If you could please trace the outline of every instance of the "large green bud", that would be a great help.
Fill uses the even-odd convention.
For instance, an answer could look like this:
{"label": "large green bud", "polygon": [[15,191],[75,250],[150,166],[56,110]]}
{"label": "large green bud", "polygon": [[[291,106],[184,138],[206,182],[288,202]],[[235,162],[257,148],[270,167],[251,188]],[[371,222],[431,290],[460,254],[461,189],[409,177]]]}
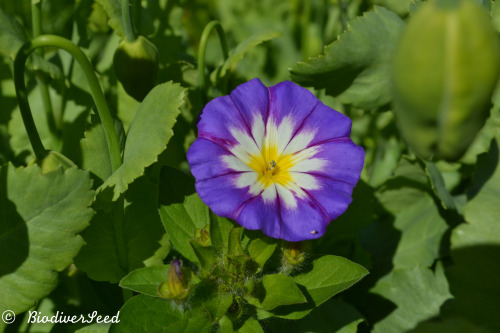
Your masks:
{"label": "large green bud", "polygon": [[138,36],[135,41],[131,42],[125,40],[120,43],[114,54],[114,67],[116,76],[123,86],[126,92],[137,100],[141,102],[144,98],[155,85],[158,71],[159,55],[157,48],[149,40],[142,36]]}
{"label": "large green bud", "polygon": [[398,123],[403,137],[419,156],[428,159],[432,157],[441,158],[452,161],[460,158],[469,146],[489,115],[491,96],[498,79],[500,64],[500,43],[489,16],[485,10],[471,0],[434,0],[424,4],[409,21],[396,50],[392,77],[394,90],[394,105]]}

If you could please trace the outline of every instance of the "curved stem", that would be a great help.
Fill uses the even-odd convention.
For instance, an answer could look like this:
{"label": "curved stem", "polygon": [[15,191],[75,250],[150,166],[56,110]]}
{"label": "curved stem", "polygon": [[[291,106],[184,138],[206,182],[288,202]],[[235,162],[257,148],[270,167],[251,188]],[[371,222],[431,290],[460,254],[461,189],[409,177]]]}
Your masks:
{"label": "curved stem", "polygon": [[123,23],[127,41],[131,42],[135,41],[136,37],[133,27],[132,19],[131,17],[129,0],[121,0],[121,10]]}
{"label": "curved stem", "polygon": [[215,28],[218,34],[224,58],[226,61],[228,57],[228,47],[226,37],[223,29],[221,25],[218,21],[212,21],[206,25],[204,29],[200,40],[200,44],[198,58],[198,68],[200,89],[201,89],[203,101],[205,104],[207,97],[206,92],[207,86],[206,81],[207,81],[205,73],[205,59],[206,45],[211,31]]}
{"label": "curved stem", "polygon": [[[57,141],[59,138],[58,127],[55,120],[53,109],[50,97],[49,89],[47,85],[42,78],[37,78],[38,85],[39,85],[47,121],[49,130]],[[32,33],[34,38],[42,34],[42,15],[41,10],[42,4],[42,0],[35,3],[33,1],[31,6],[32,12]],[[45,55],[42,49],[38,50],[38,54],[42,57]]]}
{"label": "curved stem", "polygon": [[120,148],[113,121],[109,109],[97,78],[92,66],[86,55],[77,46],[67,39],[59,36],[51,35],[41,35],[28,42],[23,45],[16,56],[14,63],[14,77],[17,99],[25,126],[32,146],[36,156],[39,159],[45,157],[46,153],[35,126],[27,98],[24,76],[25,63],[28,56],[31,52],[40,47],[56,47],[65,50],[73,56],[80,65],[86,77],[94,101],[104,129],[106,139],[111,162],[112,171],[114,172],[122,163]]}

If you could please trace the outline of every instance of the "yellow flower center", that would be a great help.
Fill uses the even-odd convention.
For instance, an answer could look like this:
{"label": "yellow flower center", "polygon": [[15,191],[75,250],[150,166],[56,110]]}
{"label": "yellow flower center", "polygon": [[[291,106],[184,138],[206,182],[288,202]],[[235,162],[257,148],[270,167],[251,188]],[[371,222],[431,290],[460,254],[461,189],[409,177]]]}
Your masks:
{"label": "yellow flower center", "polygon": [[285,155],[281,153],[278,157],[277,147],[275,146],[269,148],[266,146],[260,155],[252,155],[249,163],[248,164],[254,171],[258,173],[258,181],[266,188],[274,183],[276,183],[285,186],[293,181],[289,169],[295,164],[293,154]]}

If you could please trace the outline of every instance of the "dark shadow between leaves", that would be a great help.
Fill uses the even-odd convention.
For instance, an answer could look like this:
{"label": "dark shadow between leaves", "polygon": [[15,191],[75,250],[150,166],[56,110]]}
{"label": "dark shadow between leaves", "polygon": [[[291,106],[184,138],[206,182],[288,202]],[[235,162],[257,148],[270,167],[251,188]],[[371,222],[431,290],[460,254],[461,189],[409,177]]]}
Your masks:
{"label": "dark shadow between leaves", "polygon": [[10,166],[0,168],[0,277],[16,271],[28,257],[29,253],[29,242],[27,226],[25,221],[19,214],[14,203],[8,199],[7,176],[7,171]]}
{"label": "dark shadow between leaves", "polygon": [[196,192],[194,184],[194,178],[174,168],[165,165],[160,172],[159,189],[159,202],[160,206],[169,205],[176,203],[183,203],[186,197]]}
{"label": "dark shadow between leaves", "polygon": [[497,317],[500,312],[500,304],[498,301],[500,294],[499,280],[500,274],[500,267],[498,264],[498,258],[500,258],[500,245],[496,244],[490,244],[488,245],[470,246],[452,250],[451,254],[454,264],[446,270],[446,275],[448,279],[450,290],[454,297],[443,306],[442,312],[446,315],[457,315],[470,320],[482,326],[487,326],[495,332],[500,331],[500,322]]}
{"label": "dark shadow between leaves", "polygon": [[489,152],[479,155],[477,165],[483,165],[481,173],[475,172],[473,182],[473,186],[467,193],[467,198],[469,202],[480,190],[483,186],[493,175],[498,164],[499,158],[499,148],[497,143],[494,138],[491,143]]}

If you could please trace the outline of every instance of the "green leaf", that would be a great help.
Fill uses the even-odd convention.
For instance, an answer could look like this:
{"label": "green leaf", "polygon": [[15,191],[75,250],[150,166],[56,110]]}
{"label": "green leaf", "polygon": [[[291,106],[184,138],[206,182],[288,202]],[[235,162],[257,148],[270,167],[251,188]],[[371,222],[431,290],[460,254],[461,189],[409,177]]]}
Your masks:
{"label": "green leaf", "polygon": [[274,318],[266,321],[266,326],[272,332],[303,333],[301,332],[319,332],[356,333],[358,325],[363,321],[362,315],[350,304],[332,298],[320,307],[313,310],[307,317],[297,320],[284,320],[280,318]]}
{"label": "green leaf", "polygon": [[259,265],[259,269],[262,270],[265,264],[275,251],[277,244],[276,242],[269,238],[260,239],[262,238],[258,238],[251,241],[251,242],[248,248],[248,252],[250,257]]}
{"label": "green leaf", "polygon": [[245,255],[245,253],[241,245],[241,235],[242,227],[236,226],[235,226],[230,230],[229,234],[228,245],[228,256],[232,257],[236,257]]}
{"label": "green leaf", "polygon": [[303,287],[302,291],[308,299],[308,303],[299,305],[277,308],[273,312],[276,316],[288,319],[299,319],[304,317],[315,308],[319,306],[330,298],[350,287],[367,275],[368,271],[363,267],[347,259],[341,257],[330,255],[326,255],[312,261],[312,269],[294,277],[294,281],[299,285]]}
{"label": "green leaf", "polygon": [[[234,70],[239,61],[244,57],[246,53],[253,49],[256,46],[266,41],[279,37],[283,35],[280,31],[266,31],[264,32],[258,33],[252,36],[240,44],[230,52],[229,56],[224,62],[221,67],[215,70],[212,75],[217,75],[217,77],[223,77],[230,71]],[[214,80],[213,76],[211,80]]]}
{"label": "green leaf", "polygon": [[119,285],[123,288],[129,289],[149,296],[155,297],[159,297],[158,292],[158,288],[162,282],[168,281],[168,272],[171,265],[164,265],[162,266],[155,266],[140,268],[135,270],[131,272],[120,281]]}
{"label": "green leaf", "polygon": [[216,251],[214,247],[210,246],[202,246],[198,241],[194,240],[190,240],[190,244],[200,264],[200,276],[208,276],[216,263]]}
{"label": "green leaf", "polygon": [[75,331],[75,333],[108,333],[111,326],[111,324],[97,323],[93,323],[95,324],[88,325],[81,328]]}
{"label": "green leaf", "polygon": [[402,16],[406,15],[409,11],[410,4],[410,0],[375,0],[372,2],[376,5],[384,6],[388,9],[393,11]]}
{"label": "green leaf", "polygon": [[301,62],[291,69],[291,76],[294,81],[305,86],[312,86],[318,89],[326,88],[327,95],[338,96],[341,102],[363,109],[375,109],[385,105],[392,101],[391,89],[389,80],[392,56],[392,51],[396,45],[400,34],[404,26],[404,22],[394,13],[382,7],[375,6],[373,11],[365,13],[363,17],[350,21],[348,30],[340,36],[338,40],[325,47],[325,54],[312,59],[305,63]]}
{"label": "green leaf", "polygon": [[11,309],[17,314],[29,309],[39,300],[50,293],[57,285],[58,273],[69,265],[84,243],[83,239],[78,235],[88,224],[93,214],[90,207],[94,194],[91,188],[91,181],[88,172],[74,168],[64,171],[60,168],[43,176],[39,167],[35,165],[25,168],[15,168],[10,164],[0,168],[0,289],[2,293],[0,300],[0,309]]}
{"label": "green leaf", "polygon": [[183,310],[177,306],[172,301],[154,298],[144,295],[138,295],[128,300],[120,311],[120,323],[111,325],[110,333],[127,332],[163,332],[168,333],[177,332],[181,333],[210,332],[210,323],[208,313],[201,308],[195,308],[191,310]]}
{"label": "green leaf", "polygon": [[270,275],[265,275],[262,280],[262,284],[265,292],[263,300],[260,303],[259,307],[267,311],[274,309],[279,306],[283,305],[298,304],[307,302],[307,301],[292,277],[281,274],[272,274]]}
{"label": "green leaf", "polygon": [[376,195],[380,202],[389,213],[396,215],[408,207],[427,195],[428,187],[428,177],[420,164],[415,160],[411,160],[404,156],[400,161],[395,171],[394,177],[391,178],[384,183]]}
{"label": "green leaf", "polygon": [[229,220],[225,218],[220,217],[211,212],[210,213],[210,235],[212,244],[216,249],[218,253],[224,253],[228,247],[229,236],[230,230],[234,227],[234,223]]}
{"label": "green leaf", "polygon": [[313,267],[311,271],[297,275],[294,279],[296,283],[304,286],[314,302],[316,306],[318,306],[334,295],[348,288],[366,276],[368,272],[365,268],[344,258],[331,255],[323,256],[313,261]]}
{"label": "green leaf", "polygon": [[206,226],[210,223],[209,210],[196,193],[194,187],[194,180],[182,172],[170,167],[163,167],[160,177],[160,207],[159,212],[165,229],[170,238],[173,245],[182,255],[192,262],[196,262],[197,258],[190,245],[189,241],[194,238],[196,229],[202,228]]}
{"label": "green leaf", "polygon": [[100,188],[100,192],[108,187],[114,187],[113,201],[119,198],[120,194],[126,191],[131,182],[142,175],[146,167],[157,161],[159,154],[165,150],[168,143],[173,134],[172,129],[180,112],[179,109],[184,102],[185,89],[179,85],[168,82],[157,86],[149,93],[141,104],[130,126],[128,133],[123,156],[123,163],[106,181]]}
{"label": "green leaf", "polygon": [[238,331],[240,333],[264,333],[264,331],[258,320],[255,319],[251,317],[246,320]]}
{"label": "green leaf", "polygon": [[115,33],[121,37],[125,37],[125,30],[123,25],[123,21],[121,11],[121,4],[120,0],[96,0],[103,8],[106,12],[109,18],[109,22],[108,23],[111,28],[115,31]]}
{"label": "green leaf", "polygon": [[105,181],[112,173],[111,161],[108,149],[107,147],[105,133],[103,127],[100,123],[97,115],[93,114],[91,115],[92,127],[85,131],[83,140],[82,138],[80,142],[82,158],[82,168],[89,170],[103,181]]}
{"label": "green leaf", "polygon": [[208,301],[202,303],[202,307],[207,310],[211,317],[211,323],[215,323],[222,319],[233,302],[233,294],[224,294],[218,293]]}
{"label": "green leaf", "polygon": [[450,314],[457,314],[469,319],[477,324],[486,326],[495,331],[500,330],[500,324],[496,315],[500,310],[498,299],[500,295],[500,289],[498,283],[500,272],[498,261],[500,254],[500,208],[498,201],[500,194],[500,178],[499,145],[500,139],[498,135],[492,143],[490,152],[479,157],[474,178],[474,186],[467,195],[471,198],[464,208],[464,217],[467,223],[460,225],[453,230],[451,238],[451,255],[455,265],[449,268],[447,272],[451,292],[456,298],[450,302]]}
{"label": "green leaf", "polygon": [[[109,211],[99,211],[92,220],[90,226],[82,235],[87,243],[81,250],[75,260],[77,267],[85,272],[93,279],[99,281],[107,281],[115,283],[125,276],[127,272],[145,266],[145,261],[152,257],[160,247],[160,242],[164,234],[157,208],[158,187],[149,181],[148,176],[143,176],[130,185],[130,190],[125,194],[126,204],[123,214],[117,206]],[[118,236],[114,226],[113,219],[119,219],[122,224],[126,251],[126,268],[119,262],[117,242],[116,237]],[[113,203],[113,205],[123,205],[122,200]]]}
{"label": "green leaf", "polygon": [[440,171],[435,164],[431,162],[426,162],[426,172],[428,176],[433,190],[436,195],[440,200],[443,208],[448,209],[456,209],[455,203],[453,198],[446,188],[443,177]]}
{"label": "green leaf", "polygon": [[0,7],[0,54],[5,56],[9,56],[13,60],[21,46],[27,41],[27,37],[23,28],[21,24],[13,17],[8,14]]}
{"label": "green leaf", "polygon": [[394,227],[401,232],[401,237],[394,256],[393,261],[395,268],[410,268],[414,266],[419,265],[427,267],[431,265],[438,256],[440,247],[444,233],[448,228],[446,221],[442,218],[432,198],[428,194],[395,216]]}
{"label": "green leaf", "polygon": [[462,318],[457,317],[453,318],[447,318],[443,320],[439,321],[431,321],[422,323],[418,325],[415,329],[408,332],[409,333],[487,333],[492,332],[483,327],[477,326],[470,322]]}
{"label": "green leaf", "polygon": [[373,333],[380,333],[403,332],[415,327],[419,322],[433,317],[439,314],[440,308],[443,303],[452,296],[449,292],[448,288],[448,284],[443,270],[442,265],[437,265],[435,274],[429,269],[419,266],[409,268],[393,270],[390,274],[378,281],[374,288],[372,288],[372,292],[390,300],[398,307],[386,317],[374,325]]}

